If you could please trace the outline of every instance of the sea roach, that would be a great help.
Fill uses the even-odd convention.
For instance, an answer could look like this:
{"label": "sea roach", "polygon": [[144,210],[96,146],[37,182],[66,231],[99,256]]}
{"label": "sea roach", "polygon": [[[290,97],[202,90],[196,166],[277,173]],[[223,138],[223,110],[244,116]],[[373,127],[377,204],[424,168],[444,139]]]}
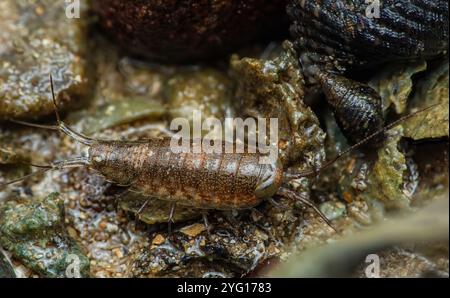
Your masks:
{"label": "sea roach", "polygon": [[[291,22],[291,33],[302,69],[310,84],[317,86],[323,91],[341,129],[351,143],[356,143],[384,127],[381,98],[379,94],[366,84],[347,78],[347,70],[366,68],[380,65],[387,62],[421,59],[431,59],[448,54],[449,22],[448,0],[391,0],[377,1],[355,0],[290,0],[287,9]],[[370,142],[371,147],[379,146],[384,137],[380,134]],[[371,10],[373,5],[380,5],[373,8],[377,10],[377,15]]]}
{"label": "sea roach", "polygon": [[260,163],[261,153],[223,153],[217,154],[195,153],[174,153],[170,146],[170,139],[153,139],[142,141],[121,141],[99,140],[88,137],[74,131],[61,120],[58,110],[53,88],[53,82],[50,76],[52,95],[58,126],[50,126],[18,121],[13,122],[36,127],[59,130],[88,147],[88,156],[55,162],[49,165],[32,165],[41,169],[27,176],[11,181],[0,186],[4,186],[20,181],[37,173],[74,167],[88,167],[98,172],[108,180],[150,197],[172,202],[171,219],[176,205],[187,206],[200,209],[234,210],[251,208],[273,197],[287,197],[300,201],[317,212],[326,223],[334,229],[330,222],[308,198],[283,186],[288,181],[302,177],[314,176],[332,164],[343,155],[370,140],[401,121],[416,114],[417,112],[404,117],[370,136],[346,150],[317,170],[293,173],[285,172],[279,160],[275,160],[270,163]]}

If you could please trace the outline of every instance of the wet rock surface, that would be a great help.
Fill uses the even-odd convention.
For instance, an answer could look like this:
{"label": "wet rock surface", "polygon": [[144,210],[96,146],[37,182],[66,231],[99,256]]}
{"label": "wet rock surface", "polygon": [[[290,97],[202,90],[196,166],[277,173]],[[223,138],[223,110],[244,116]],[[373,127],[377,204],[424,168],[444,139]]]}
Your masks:
{"label": "wet rock surface", "polygon": [[[21,261],[28,267],[44,277],[89,277],[89,261],[84,254],[74,239],[70,238],[64,227],[64,208],[63,201],[58,199],[58,194],[51,194],[46,198],[41,200],[25,202],[11,201],[5,203],[0,210],[0,242],[2,246],[12,252],[13,256]],[[76,267],[69,272],[71,265]],[[66,276],[69,274],[73,274],[73,276]]]}
{"label": "wet rock surface", "polygon": [[173,118],[182,117],[187,119],[192,122],[194,110],[200,112],[203,119],[210,117],[214,117],[218,119],[223,119],[226,117],[231,117],[234,113],[232,106],[233,92],[234,85],[231,79],[224,73],[214,69],[206,68],[180,70],[179,73],[173,76],[167,81],[165,97],[169,105],[168,108]]}
{"label": "wet rock surface", "polygon": [[231,69],[237,84],[236,98],[242,116],[267,119],[274,118],[278,119],[278,131],[279,143],[275,145],[279,148],[281,160],[287,165],[295,163],[312,168],[320,166],[321,162],[324,158],[324,152],[320,150],[323,146],[325,135],[319,125],[318,119],[311,109],[304,104],[305,88],[302,74],[299,69],[296,55],[291,43],[285,42],[277,57],[272,60],[265,60],[233,57],[231,63]]}
{"label": "wet rock surface", "polygon": [[[121,197],[119,203],[119,207],[135,216],[135,218],[148,224],[167,223],[168,222],[171,209],[171,203],[160,200],[152,200],[139,194],[134,193],[130,193]],[[196,210],[179,207],[174,214],[172,219],[175,223],[189,220],[201,217],[201,214]]]}
{"label": "wet rock surface", "polygon": [[449,137],[449,128],[448,124],[449,116],[449,75],[448,60],[437,66],[428,71],[425,77],[417,86],[416,94],[411,100],[411,109],[422,109],[432,105],[436,105],[430,112],[424,115],[415,117],[407,121],[402,125],[405,130],[405,136],[409,137],[415,140],[445,137]]}
{"label": "wet rock surface", "polygon": [[[448,242],[449,223],[448,218],[448,192],[440,196],[435,197],[435,201],[424,208],[415,213],[388,219],[382,224],[373,227],[365,232],[347,236],[335,242],[330,242],[314,248],[292,256],[289,261],[284,263],[270,274],[271,277],[395,277],[422,277],[439,276],[443,277],[448,276],[448,245],[441,244]],[[376,270],[367,265],[373,263],[375,259],[379,261],[379,266]]]}
{"label": "wet rock surface", "polygon": [[[88,94],[87,33],[87,18],[73,19],[66,18],[64,2],[47,0],[32,1],[22,0],[5,0],[0,3],[0,45],[0,120],[11,118],[35,118],[49,114],[54,110],[50,99],[49,74],[53,75],[57,95],[65,105],[72,101],[76,102]],[[82,5],[83,13],[87,5]]]}
{"label": "wet rock surface", "polygon": [[[225,214],[214,212],[208,213],[209,234],[201,221],[193,224],[180,224],[172,237],[168,239],[165,231],[153,234],[152,246],[144,248],[134,256],[131,270],[132,276],[145,277],[168,276],[200,276],[214,273],[220,276],[242,276],[250,273],[259,265],[269,261],[286,258],[289,254],[285,249],[288,244],[296,241],[300,241],[303,230],[302,225],[308,217],[318,221],[317,228],[322,230],[322,236],[326,235],[332,237],[333,232],[313,214],[299,206],[293,200],[281,199],[278,208],[267,203],[255,209],[232,214]],[[192,263],[202,269],[194,274],[191,270]],[[216,266],[219,261],[221,266]]]}
{"label": "wet rock surface", "polygon": [[16,275],[13,268],[11,264],[7,258],[1,250],[0,253],[0,278],[12,278],[16,277]]}
{"label": "wet rock surface", "polygon": [[393,104],[396,112],[400,114],[404,112],[408,102],[408,98],[413,90],[413,76],[427,69],[426,61],[422,60],[407,64],[393,64],[387,66],[371,79],[369,85],[376,90],[377,90],[381,97],[383,102],[383,107],[385,111]]}

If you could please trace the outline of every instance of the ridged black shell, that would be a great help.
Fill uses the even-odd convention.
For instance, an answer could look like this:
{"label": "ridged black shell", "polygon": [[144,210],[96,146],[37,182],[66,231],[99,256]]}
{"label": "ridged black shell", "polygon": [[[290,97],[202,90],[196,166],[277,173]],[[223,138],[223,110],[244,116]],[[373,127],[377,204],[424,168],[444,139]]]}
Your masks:
{"label": "ridged black shell", "polygon": [[[350,143],[356,143],[381,130],[384,126],[382,103],[380,95],[366,84],[346,78],[346,70],[356,66],[370,66],[392,61],[436,58],[441,55],[447,54],[449,33],[448,28],[448,0],[380,0],[379,16],[374,17],[367,13],[376,1],[356,0],[291,0],[287,7],[287,11],[292,21],[291,32],[303,71],[308,83],[319,86],[326,96],[328,102],[342,131]],[[377,147],[382,144],[383,136],[380,135],[369,143],[366,147]]]}
{"label": "ridged black shell", "polygon": [[434,57],[447,51],[449,34],[448,27],[449,14],[448,9],[448,0],[380,0],[380,18],[371,18],[365,15],[368,5],[365,0],[292,0],[288,6],[287,11],[292,21],[291,32],[294,38],[294,44],[300,55],[304,67],[315,65],[328,70],[340,73],[353,64],[360,64],[378,63],[397,60]]}

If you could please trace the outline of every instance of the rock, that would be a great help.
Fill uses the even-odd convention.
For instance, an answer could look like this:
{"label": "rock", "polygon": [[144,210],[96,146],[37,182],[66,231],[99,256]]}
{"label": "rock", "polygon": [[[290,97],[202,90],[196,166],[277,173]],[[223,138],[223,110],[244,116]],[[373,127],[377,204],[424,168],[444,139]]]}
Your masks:
{"label": "rock", "polygon": [[8,201],[0,210],[0,243],[3,247],[11,252],[15,258],[19,260],[27,267],[44,277],[89,277],[89,261],[80,248],[74,239],[70,238],[64,226],[64,206],[63,201],[59,200],[58,194],[54,193],[45,198],[35,201]]}
{"label": "rock", "polygon": [[66,122],[85,134],[90,135],[113,127],[132,123],[136,121],[147,119],[153,120],[163,118],[167,113],[167,107],[162,101],[161,89],[166,79],[166,71],[171,72],[163,68],[156,67],[154,68],[146,67],[127,58],[121,56],[117,47],[100,36],[94,36],[96,44],[96,51],[92,53],[92,59],[96,61],[96,85],[93,89],[90,105],[83,109],[69,114]]}
{"label": "rock", "polygon": [[[88,93],[88,73],[86,57],[87,48],[86,33],[86,17],[75,19],[66,18],[64,1],[42,0],[37,1],[19,0],[3,0],[0,4],[0,63],[0,120],[11,118],[34,118],[53,113],[53,107],[50,97],[50,91],[49,74],[53,75],[56,94],[64,105],[78,100]],[[81,14],[88,8],[84,2],[81,6]]]}
{"label": "rock", "polygon": [[181,227],[180,232],[190,237],[195,237],[200,234],[206,230],[206,228],[204,224],[197,223],[190,225],[182,228]]}
{"label": "rock", "polygon": [[[171,209],[171,203],[165,201],[148,198],[136,193],[131,193],[120,199],[119,207],[124,210],[136,214],[140,211],[136,218],[148,224],[164,223],[168,223]],[[172,219],[175,222],[180,222],[200,217],[201,213],[194,209],[190,208],[185,208],[178,206],[175,211]]]}
{"label": "rock", "polygon": [[377,91],[381,96],[383,103],[383,107],[385,110],[393,104],[397,113],[403,113],[406,109],[409,97],[413,89],[413,81],[412,77],[416,74],[423,71],[428,67],[425,61],[419,61],[406,64],[395,64],[389,65],[381,70],[368,84]]}
{"label": "rock", "polygon": [[30,154],[22,150],[18,149],[14,149],[4,143],[0,135],[0,165],[2,170],[0,174],[4,181],[2,182],[6,182],[23,177],[25,175],[29,174],[31,170],[30,161]]}
{"label": "rock", "polygon": [[221,120],[232,113],[231,101],[233,86],[232,82],[224,72],[205,66],[191,67],[150,65],[121,55],[115,46],[102,38],[98,38],[99,49],[94,55],[98,65],[97,74],[98,80],[90,106],[86,109],[72,113],[68,117],[67,122],[86,134],[96,133],[109,128],[139,121],[152,122],[182,117],[192,120],[193,116],[193,110],[201,111],[203,120],[207,117],[215,117]]}
{"label": "rock", "polygon": [[279,149],[281,158],[284,164],[298,163],[308,167],[318,167],[324,158],[323,143],[324,145],[325,134],[320,127],[318,119],[313,112],[304,102],[305,89],[303,76],[299,69],[297,58],[290,42],[284,42],[282,52],[272,60],[261,60],[249,58],[240,59],[235,55],[231,61],[231,69],[233,77],[237,83],[236,99],[239,104],[240,117],[278,118],[278,132],[279,144],[275,144]]}
{"label": "rock", "polygon": [[138,120],[146,118],[161,117],[166,111],[166,109],[160,102],[149,99],[137,98],[132,98],[122,101],[115,101],[100,106],[95,109],[79,111],[71,114],[70,121],[76,122],[80,124],[82,133],[89,134],[101,131],[108,128],[125,124],[131,123]]}
{"label": "rock", "polygon": [[26,153],[19,149],[13,149],[9,147],[4,147],[0,148],[0,164],[3,165],[7,165],[24,163],[28,163],[30,162],[30,158],[29,157]]}
{"label": "rock", "polygon": [[385,145],[378,150],[378,157],[373,168],[368,177],[368,188],[364,195],[368,200],[376,199],[382,201],[387,208],[397,207],[398,208],[406,208],[409,206],[411,197],[406,194],[403,190],[404,186],[404,182],[403,178],[407,172],[406,159],[403,153],[397,149],[397,145],[403,134],[403,130],[401,127],[397,127],[390,130],[387,134],[387,141]]}
{"label": "rock", "polygon": [[202,60],[225,53],[252,42],[261,37],[284,34],[282,29],[287,33],[285,6],[286,0],[243,0],[231,1],[227,0],[209,1],[205,0],[173,1],[144,0],[136,1],[106,0],[97,0],[94,4],[94,10],[98,13],[101,22],[107,33],[113,37],[122,46],[133,53],[157,60],[172,62]]}
{"label": "rock", "polygon": [[165,238],[160,234],[158,234],[153,238],[152,243],[152,245],[160,245],[164,243],[165,242]]}
{"label": "rock", "polygon": [[444,137],[449,136],[449,65],[448,60],[442,61],[439,66],[428,72],[426,77],[421,80],[417,85],[417,90],[411,101],[411,111],[421,109],[437,104],[439,104],[430,110],[415,116],[405,121],[402,125],[404,128],[404,135],[415,140]]}
{"label": "rock", "polygon": [[215,117],[222,121],[225,117],[229,117],[233,112],[231,108],[233,84],[229,78],[221,72],[211,68],[199,68],[191,70],[180,70],[179,73],[168,79],[165,89],[165,97],[168,103],[172,118],[182,117],[192,121],[193,117],[193,110],[201,112],[202,117],[202,121],[209,117]]}
{"label": "rock", "polygon": [[342,217],[345,213],[346,209],[346,205],[340,202],[328,201],[329,202],[322,203],[320,206],[320,210],[329,220],[333,220]]}
{"label": "rock", "polygon": [[15,272],[6,256],[4,254],[0,248],[0,278],[15,278],[16,276]]}

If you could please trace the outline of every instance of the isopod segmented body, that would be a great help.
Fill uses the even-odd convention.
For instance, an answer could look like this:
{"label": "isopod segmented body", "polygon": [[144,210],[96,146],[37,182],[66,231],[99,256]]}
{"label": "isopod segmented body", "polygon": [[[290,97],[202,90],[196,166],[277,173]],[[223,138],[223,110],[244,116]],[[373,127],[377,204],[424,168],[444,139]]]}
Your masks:
{"label": "isopod segmented body", "polygon": [[173,151],[170,145],[171,139],[152,139],[145,142],[94,142],[90,147],[86,165],[102,174],[107,178],[121,185],[130,185],[130,189],[148,196],[152,196],[181,205],[198,208],[227,210],[234,209],[244,209],[256,206],[263,200],[272,197],[282,185],[283,170],[278,160],[268,164],[260,163],[261,153],[225,153],[225,144],[221,153],[195,153],[191,152],[177,153]]}
{"label": "isopod segmented body", "polygon": [[[434,58],[447,53],[449,36],[448,25],[449,16],[448,7],[448,0],[388,0],[382,1],[348,0],[291,0],[286,10],[292,21],[291,32],[294,39],[294,44],[299,56],[300,63],[309,82],[320,86],[325,94],[345,135],[351,142],[355,143],[383,127],[383,117],[380,97],[375,91],[365,84],[343,77],[348,69],[375,65],[392,61]],[[380,137],[372,143],[379,143]]]}

